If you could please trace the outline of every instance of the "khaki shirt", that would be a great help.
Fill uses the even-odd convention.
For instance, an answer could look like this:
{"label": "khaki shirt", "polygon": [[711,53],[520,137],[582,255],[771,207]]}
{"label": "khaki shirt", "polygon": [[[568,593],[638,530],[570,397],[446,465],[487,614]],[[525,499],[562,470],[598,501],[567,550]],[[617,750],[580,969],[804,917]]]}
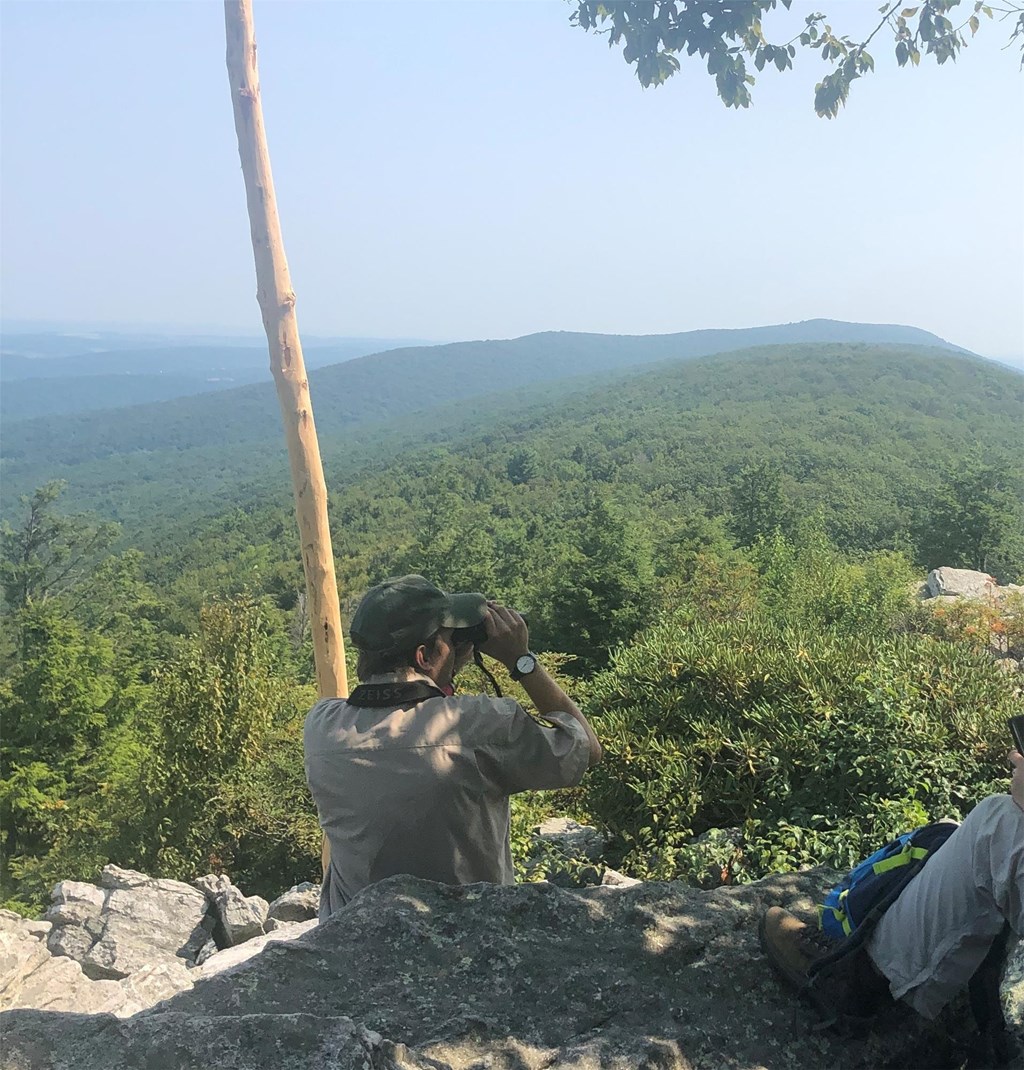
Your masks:
{"label": "khaki shirt", "polygon": [[[514,876],[509,837],[510,822],[509,795],[526,790],[558,788],[577,784],[588,766],[590,749],[586,732],[576,719],[564,711],[544,715],[549,727],[531,718],[515,700],[477,694],[430,698],[409,707],[368,708],[352,706],[342,699],[322,699],[307,715],[304,732],[305,774],[330,846],[331,861],[322,886],[320,921],[349,901],[362,887],[401,872],[451,885],[483,881],[512,885]],[[367,684],[405,679],[427,679],[411,672],[406,676],[375,676]]]}

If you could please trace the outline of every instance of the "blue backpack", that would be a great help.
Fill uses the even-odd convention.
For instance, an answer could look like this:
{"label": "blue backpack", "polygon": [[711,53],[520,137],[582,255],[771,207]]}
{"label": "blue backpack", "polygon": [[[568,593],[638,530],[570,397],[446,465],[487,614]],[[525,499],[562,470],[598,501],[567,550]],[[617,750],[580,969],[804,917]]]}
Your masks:
{"label": "blue backpack", "polygon": [[841,942],[851,936],[871,917],[871,928],[909,882],[959,825],[952,822],[935,822],[899,836],[860,863],[831,891],[817,908],[819,926],[827,936]]}

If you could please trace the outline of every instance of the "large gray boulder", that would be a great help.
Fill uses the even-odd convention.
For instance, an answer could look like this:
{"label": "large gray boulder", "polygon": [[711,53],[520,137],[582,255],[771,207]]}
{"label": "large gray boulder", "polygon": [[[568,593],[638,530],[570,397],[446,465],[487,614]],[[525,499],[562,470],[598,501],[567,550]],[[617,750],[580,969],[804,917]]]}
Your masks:
{"label": "large gray boulder", "polygon": [[182,965],[191,964],[210,938],[206,895],[187,884],[171,880],[154,879],[140,873],[109,865],[101,873],[100,887],[69,881],[58,883],[52,894],[52,904],[44,918],[52,924],[47,938],[50,953],[77,961],[88,978],[118,980],[159,962]]}
{"label": "large gray boulder", "polygon": [[[5,972],[4,990],[0,998],[0,1008],[30,1008],[50,1012],[119,1013],[128,1000],[118,981],[94,981],[85,975],[80,964],[67,956],[51,956],[45,947],[40,947],[41,953],[22,959],[18,969]],[[131,1013],[142,1008],[134,1006]]]}
{"label": "large gray boulder", "polygon": [[101,918],[107,894],[103,889],[83,882],[64,881],[55,886],[51,894],[52,903],[45,916],[51,927],[48,936],[48,946],[51,954],[69,957],[79,962],[85,960],[93,947],[102,935],[104,924]]}
{"label": "large gray boulder", "polygon": [[0,909],[0,932],[13,931],[37,936],[45,940],[52,927],[52,923],[44,920],[27,919],[13,911],[5,909]]}
{"label": "large gray boulder", "polygon": [[177,963],[162,963],[143,967],[121,981],[107,979],[95,981],[85,974],[80,963],[71,957],[51,954],[36,921],[4,918],[0,936],[0,1010],[28,1008],[54,1012],[106,1013],[121,1016],[129,1016],[191,986],[193,982],[186,967]]}
{"label": "large gray boulder", "polygon": [[926,583],[929,597],[949,597],[973,599],[989,599],[996,596],[998,589],[997,581],[990,575],[980,571],[947,567],[934,569],[928,574]]}
{"label": "large gray boulder", "polygon": [[[56,1026],[52,1016],[20,1012],[17,1038],[2,1050],[2,1070],[34,1070],[39,1067],[67,1070],[85,1070],[89,1067],[117,1070],[144,1067],[148,1070],[209,1070],[213,1067],[238,1070],[436,1070],[438,1065],[342,1017],[322,1018],[304,1014],[274,1015],[255,1014],[230,1018],[167,1013],[126,1023],[105,1015],[63,1015]],[[59,1034],[59,1047],[53,1041]]]}
{"label": "large gray boulder", "polygon": [[15,1002],[15,994],[29,977],[44,963],[51,957],[44,941],[30,933],[21,931],[15,926],[8,923],[0,932],[0,1009],[23,1004]]}
{"label": "large gray boulder", "polygon": [[268,921],[288,923],[306,922],[317,918],[319,913],[320,885],[304,882],[291,888],[271,903],[268,910]]}
{"label": "large gray boulder", "polygon": [[274,941],[287,941],[297,939],[317,925],[317,921],[313,919],[302,922],[283,922],[271,933],[251,939],[241,944],[218,951],[199,964],[190,974],[193,981],[198,983],[226,970],[235,968],[262,952],[267,945]]}
{"label": "large gray boulder", "polygon": [[806,914],[834,874],[819,870],[704,892],[675,883],[645,883],[630,887],[560,889],[550,884],[451,887],[400,876],[366,889],[332,919],[290,942],[268,941],[260,954],[129,1020],[10,1011],[0,1016],[6,1062],[12,1070],[115,1070],[228,1066],[235,1070],[438,1067],[456,1070],[699,1070],[789,1070],[800,1067],[864,1070],[869,1067],[943,1065],[942,1033],[898,1007],[866,1037],[837,1037],[814,1028],[815,1019],[775,980],[757,945],[757,922],[765,906],[776,902]]}
{"label": "large gray boulder", "polygon": [[195,883],[195,887],[204,894],[212,908],[218,923],[214,930],[214,937],[221,948],[232,947],[265,934],[265,925],[268,919],[269,904],[259,896],[246,896],[233,884],[227,876],[210,874],[200,878]]}

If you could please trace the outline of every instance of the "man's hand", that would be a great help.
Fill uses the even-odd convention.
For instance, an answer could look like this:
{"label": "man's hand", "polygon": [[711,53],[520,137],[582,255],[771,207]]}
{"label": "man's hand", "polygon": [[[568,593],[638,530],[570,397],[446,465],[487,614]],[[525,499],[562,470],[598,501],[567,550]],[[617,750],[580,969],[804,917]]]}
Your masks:
{"label": "man's hand", "polygon": [[479,647],[483,653],[503,663],[509,670],[513,669],[518,658],[527,653],[529,649],[529,640],[526,622],[518,612],[489,600],[485,609],[485,624],[489,639]]}
{"label": "man's hand", "polygon": [[1020,809],[1024,811],[1024,756],[1015,750],[1010,752],[1010,761],[1015,765],[1010,785],[1010,793],[1014,801]]}

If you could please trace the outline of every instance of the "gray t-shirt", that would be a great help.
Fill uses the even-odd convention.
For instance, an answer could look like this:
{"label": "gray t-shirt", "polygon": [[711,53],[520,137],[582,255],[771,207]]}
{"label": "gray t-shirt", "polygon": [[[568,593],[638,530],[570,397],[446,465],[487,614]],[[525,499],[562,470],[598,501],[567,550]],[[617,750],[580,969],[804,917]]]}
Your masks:
{"label": "gray t-shirt", "polygon": [[[568,712],[544,714],[545,725],[532,718],[513,699],[473,695],[429,698],[409,707],[370,708],[353,706],[341,699],[322,699],[307,715],[304,732],[305,772],[332,853],[321,896],[320,921],[345,904],[361,889],[388,876],[403,873],[451,884],[480,882],[515,883],[509,838],[509,795],[523,790],[558,788],[578,784],[590,761],[586,730]],[[372,677],[371,683],[427,678],[412,674]]]}

